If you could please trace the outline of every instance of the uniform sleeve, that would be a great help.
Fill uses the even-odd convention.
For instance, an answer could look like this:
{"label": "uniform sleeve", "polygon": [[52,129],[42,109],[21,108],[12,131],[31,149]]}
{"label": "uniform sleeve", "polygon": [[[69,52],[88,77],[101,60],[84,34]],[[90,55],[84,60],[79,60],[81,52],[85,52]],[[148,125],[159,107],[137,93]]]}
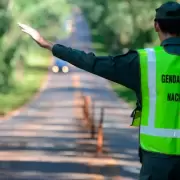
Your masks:
{"label": "uniform sleeve", "polygon": [[86,53],[83,51],[78,50],[67,47],[59,44],[55,44],[52,49],[52,52],[54,56],[63,60],[64,60],[77,67],[94,74],[107,79],[113,81],[133,90],[138,91],[137,88],[140,87],[139,68],[139,57],[137,51],[129,51],[128,53],[116,56],[97,56],[93,53]]}

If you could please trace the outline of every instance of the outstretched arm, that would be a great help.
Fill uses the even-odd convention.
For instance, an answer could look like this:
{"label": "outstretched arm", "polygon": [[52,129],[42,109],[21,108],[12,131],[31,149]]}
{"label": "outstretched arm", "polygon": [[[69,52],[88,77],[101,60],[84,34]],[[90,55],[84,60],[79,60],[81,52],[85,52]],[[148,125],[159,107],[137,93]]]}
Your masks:
{"label": "outstretched arm", "polygon": [[44,39],[37,30],[34,29],[29,26],[22,24],[19,23],[20,28],[21,26],[22,31],[30,35],[34,41],[42,47],[52,51],[53,55],[74,65],[77,67],[102,77],[123,85],[136,91],[139,91],[140,86],[139,63],[139,57],[137,52],[135,51],[130,51],[126,54],[121,55],[117,56],[107,56],[101,57],[97,56],[93,53],[85,53],[85,52],[58,44],[54,44]]}
{"label": "outstretched arm", "polygon": [[140,87],[139,62],[139,57],[137,52],[135,51],[129,51],[128,53],[120,55],[114,56],[97,56],[93,53],[91,52],[89,53],[79,50],[64,46],[60,44],[55,44],[52,49],[52,51],[53,55],[70,63],[82,69],[99,76],[115,82],[137,91],[137,87]]}

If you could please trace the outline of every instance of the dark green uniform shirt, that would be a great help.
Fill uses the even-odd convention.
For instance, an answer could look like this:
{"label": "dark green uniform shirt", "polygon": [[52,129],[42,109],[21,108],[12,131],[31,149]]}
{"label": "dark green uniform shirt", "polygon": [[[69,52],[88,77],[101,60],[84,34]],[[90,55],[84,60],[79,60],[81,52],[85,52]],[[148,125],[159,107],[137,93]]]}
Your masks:
{"label": "dark green uniform shirt", "polygon": [[[101,57],[97,56],[96,57],[94,53],[86,53],[83,51],[78,50],[66,47],[62,45],[56,44],[55,46],[54,44],[52,51],[53,55],[74,65],[82,69],[110,80],[125,86],[135,91],[141,105],[141,91],[140,68],[140,60],[137,51],[133,50],[131,50],[127,53],[122,55],[114,56],[109,56]],[[163,41],[161,44],[168,53],[173,54],[180,55],[180,38],[172,37],[174,38],[169,38]],[[157,155],[157,153],[154,154]]]}
{"label": "dark green uniform shirt", "polygon": [[[138,53],[134,50],[130,50],[128,53],[120,55],[114,56],[105,56],[103,57],[97,56],[93,53],[86,53],[83,51],[78,50],[67,47],[59,44],[55,44],[53,47],[52,51],[53,55],[74,65],[80,68],[89,72],[105,78],[125,86],[135,91],[136,94],[140,101],[141,101],[140,70],[140,61]],[[161,44],[165,49],[168,53],[180,55],[180,38],[169,38],[162,42]]]}

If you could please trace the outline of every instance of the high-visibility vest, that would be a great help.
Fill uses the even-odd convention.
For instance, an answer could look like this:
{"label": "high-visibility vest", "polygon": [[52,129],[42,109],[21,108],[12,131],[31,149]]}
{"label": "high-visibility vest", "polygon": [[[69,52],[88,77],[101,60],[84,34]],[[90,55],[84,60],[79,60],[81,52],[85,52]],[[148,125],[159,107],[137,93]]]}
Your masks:
{"label": "high-visibility vest", "polygon": [[169,54],[160,46],[156,47],[139,50],[138,51],[140,58],[141,80],[142,102],[142,108],[140,126],[140,144],[141,148],[148,151],[153,152],[161,153],[169,155],[180,155],[180,56],[176,55]]}

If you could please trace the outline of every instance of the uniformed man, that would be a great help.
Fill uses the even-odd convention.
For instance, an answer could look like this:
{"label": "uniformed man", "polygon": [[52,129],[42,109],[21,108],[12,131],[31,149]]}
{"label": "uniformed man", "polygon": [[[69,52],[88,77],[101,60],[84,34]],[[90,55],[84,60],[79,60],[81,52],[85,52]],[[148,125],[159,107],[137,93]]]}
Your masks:
{"label": "uniformed man", "polygon": [[156,14],[154,22],[154,27],[158,35],[162,45],[152,48],[136,50],[132,50],[125,54],[116,56],[98,57],[91,53],[86,53],[82,51],[73,49],[59,44],[53,44],[47,41],[34,29],[28,26],[21,24],[19,24],[23,31],[30,35],[41,47],[48,49],[52,52],[53,55],[87,71],[116,82],[134,90],[137,95],[138,99],[137,107],[133,114],[134,120],[132,125],[140,126],[140,153],[142,165],[140,176],[140,180],[180,180],[180,4],[176,2],[169,2],[164,4],[156,10]]}

